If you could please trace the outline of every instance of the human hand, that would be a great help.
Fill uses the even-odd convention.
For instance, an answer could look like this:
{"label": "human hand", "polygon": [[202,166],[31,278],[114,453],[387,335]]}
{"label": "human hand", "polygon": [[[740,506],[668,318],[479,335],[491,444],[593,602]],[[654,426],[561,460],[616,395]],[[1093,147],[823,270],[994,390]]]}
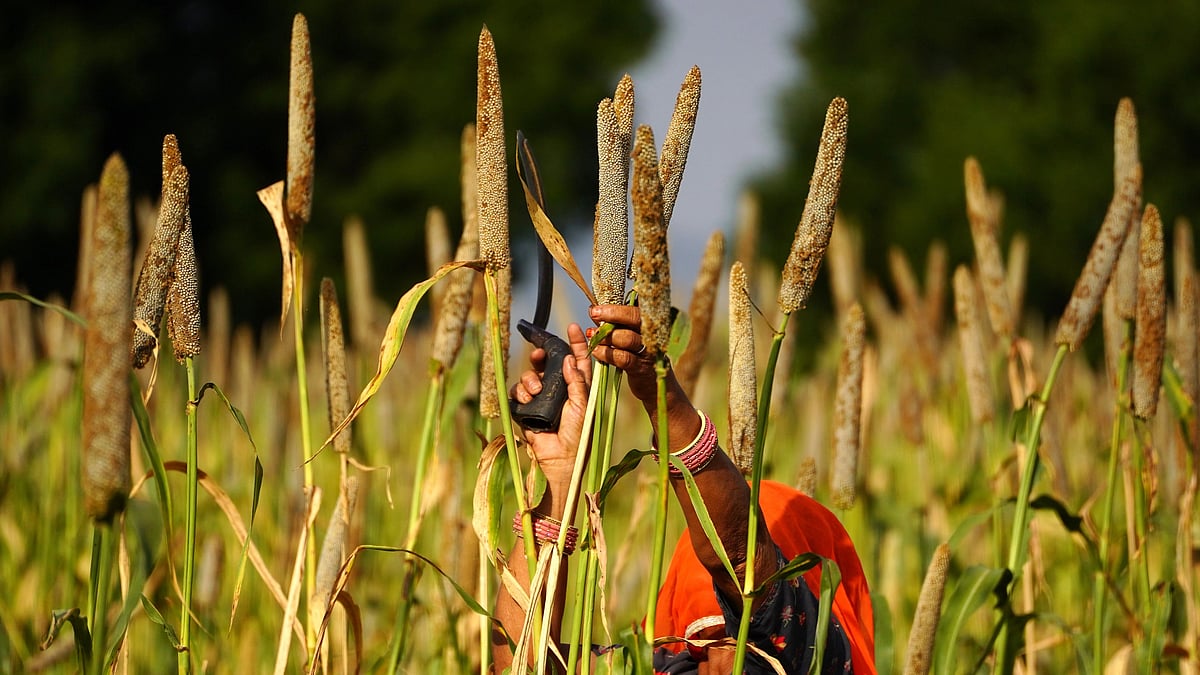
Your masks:
{"label": "human hand", "polygon": [[[591,306],[589,316],[598,324],[606,322],[614,325],[614,330],[593,350],[593,356],[600,362],[613,365],[625,373],[631,393],[646,406],[653,407],[656,395],[656,379],[655,360],[647,351],[641,333],[641,311],[637,306],[611,304]],[[588,336],[594,335],[594,329],[589,329]],[[673,381],[673,373],[668,376]]]}
{"label": "human hand", "polygon": [[[557,430],[540,433],[524,428],[524,436],[533,457],[549,481],[569,480],[573,469],[581,435],[591,376],[591,364],[582,330],[576,323],[568,327],[568,342],[572,353],[563,359],[562,372],[568,395],[563,407]],[[510,398],[520,403],[527,403],[542,391],[546,354],[545,349],[537,348],[530,355],[532,368],[523,372],[510,391]]]}

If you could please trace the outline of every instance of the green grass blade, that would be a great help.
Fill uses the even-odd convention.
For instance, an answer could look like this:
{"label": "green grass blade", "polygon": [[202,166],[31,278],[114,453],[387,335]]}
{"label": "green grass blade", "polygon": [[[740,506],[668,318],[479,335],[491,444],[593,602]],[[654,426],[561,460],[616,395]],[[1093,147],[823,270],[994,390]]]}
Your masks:
{"label": "green grass blade", "polygon": [[840,570],[836,563],[830,559],[823,559],[822,564],[819,605],[815,641],[814,652],[809,671],[810,675],[820,672],[819,668],[822,663],[832,614],[832,607],[835,593],[841,579]]}
{"label": "green grass blade", "polygon": [[160,626],[168,640],[176,650],[182,649],[182,644],[180,643],[178,635],[174,629],[149,599],[144,594],[140,596],[140,600],[147,617],[154,623]]}
{"label": "green grass blade", "polygon": [[959,637],[971,616],[998,590],[1006,586],[1012,575],[1008,570],[978,566],[972,566],[965,569],[953,592],[944,605],[935,640],[935,650],[932,672],[948,675],[956,672],[957,656]]}
{"label": "green grass blade", "polygon": [[735,570],[709,514],[707,507],[692,474],[677,456],[669,455],[671,465],[682,472],[689,497],[703,530],[715,552],[725,567],[734,584],[738,584],[738,578]]}
{"label": "green grass blade", "polygon": [[[137,425],[142,444],[147,460],[153,471],[153,482],[158,499],[165,536],[167,542],[173,542],[173,507],[167,475],[151,425],[148,412],[139,393],[139,388],[135,382],[136,376],[131,373],[131,402],[133,415]],[[171,544],[166,545],[166,557],[170,574],[174,577],[175,571]]]}
{"label": "green grass blade", "polygon": [[338,423],[316,454],[332,443],[332,439],[348,427],[378,390],[394,365],[404,342],[408,326],[422,297],[439,281],[451,272],[466,267],[480,271],[484,269],[485,261],[456,261],[443,264],[430,278],[416,284],[400,298],[387,326],[380,348],[377,370],[360,394],[356,402],[345,419]]}
{"label": "green grass blade", "polygon": [[54,641],[64,626],[70,625],[73,631],[76,654],[80,672],[86,672],[86,666],[91,661],[92,651],[92,641],[86,618],[81,615],[78,607],[52,611],[50,625],[47,632],[40,645],[43,650],[47,649]]}
{"label": "green grass blade", "polygon": [[254,529],[255,520],[259,504],[261,489],[264,477],[264,470],[254,441],[244,415],[228,398],[216,383],[208,382],[203,385],[197,395],[197,401],[201,400],[205,392],[210,389],[220,398],[243,432],[250,444],[254,454],[253,485],[250,517],[247,524],[247,534],[241,551],[236,579],[233,591],[230,615],[230,630],[231,630],[238,607]]}
{"label": "green grass blade", "polygon": [[81,327],[86,327],[86,321],[80,316],[66,308],[52,303],[47,302],[26,294],[14,291],[0,291],[0,300],[22,300],[44,308],[58,312]]}
{"label": "green grass blade", "polygon": [[875,644],[875,665],[878,673],[893,673],[893,663],[895,659],[895,637],[893,631],[893,618],[890,607],[885,596],[880,593],[871,592],[871,602],[874,614]]}

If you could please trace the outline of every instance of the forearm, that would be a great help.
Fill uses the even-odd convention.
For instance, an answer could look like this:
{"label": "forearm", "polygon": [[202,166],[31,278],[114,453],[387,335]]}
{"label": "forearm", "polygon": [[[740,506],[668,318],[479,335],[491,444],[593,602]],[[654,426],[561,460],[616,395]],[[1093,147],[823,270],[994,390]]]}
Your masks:
{"label": "forearm", "polygon": [[[492,640],[495,668],[495,672],[501,672],[512,664],[513,656],[508,639],[515,643],[519,640],[525,621],[525,612],[502,582],[497,595],[495,614],[508,636],[494,630]],[[534,514],[550,517],[561,522],[565,510],[568,484],[557,479],[549,482],[541,501],[534,510]],[[568,566],[565,560],[561,566],[551,615],[550,640],[554,643],[560,642],[561,625],[565,601]],[[523,544],[519,539],[508,554],[508,570],[519,586],[527,593],[530,587],[529,568],[525,556]],[[536,654],[530,653],[530,666],[535,664]]]}
{"label": "forearm", "polygon": [[[727,597],[736,598],[740,596],[747,558],[747,538],[750,503],[750,487],[736,466],[718,446],[710,462],[692,475],[716,532],[739,577],[737,581],[732,580],[703,529],[683,478],[672,476],[671,483],[687,523],[690,539],[699,560],[710,572]],[[698,437],[704,422],[680,386],[671,377],[667,397],[668,445],[672,453],[682,450]],[[761,580],[775,571],[774,543],[760,517],[756,540],[755,579]],[[654,406],[646,404],[647,413],[656,420]]]}

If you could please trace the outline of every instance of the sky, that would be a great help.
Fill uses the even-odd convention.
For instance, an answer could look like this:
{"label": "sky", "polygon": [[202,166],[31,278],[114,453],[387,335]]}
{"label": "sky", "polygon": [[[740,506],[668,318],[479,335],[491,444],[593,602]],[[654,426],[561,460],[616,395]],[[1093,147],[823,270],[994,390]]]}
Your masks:
{"label": "sky", "polygon": [[[686,306],[703,250],[712,232],[719,229],[731,235],[741,187],[752,174],[780,162],[775,121],[778,91],[797,77],[798,63],[790,46],[802,20],[800,3],[793,0],[757,0],[753,3],[701,2],[694,0],[656,0],[663,23],[658,42],[646,59],[629,71],[635,86],[635,124],[650,124],[660,145],[671,117],[680,83],[693,64],[701,67],[702,93],[696,125],[683,180],[668,232],[674,304]],[[584,277],[590,279],[590,226],[568,242]],[[581,313],[587,302],[560,271],[558,293],[567,295],[571,313]],[[533,307],[534,297],[531,283],[515,290],[513,316],[523,316],[521,306]],[[733,245],[727,238],[727,252]]]}

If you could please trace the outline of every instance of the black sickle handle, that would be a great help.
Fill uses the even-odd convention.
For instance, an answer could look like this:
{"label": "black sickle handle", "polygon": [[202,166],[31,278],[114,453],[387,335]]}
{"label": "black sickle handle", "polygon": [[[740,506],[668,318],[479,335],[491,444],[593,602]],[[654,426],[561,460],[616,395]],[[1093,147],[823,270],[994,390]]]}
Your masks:
{"label": "black sickle handle", "polygon": [[541,391],[528,403],[513,402],[512,417],[524,428],[537,432],[553,431],[557,429],[562,409],[567,397],[567,387],[562,371],[564,358],[572,352],[565,341],[551,333],[525,320],[519,320],[517,329],[529,343],[546,351]]}

